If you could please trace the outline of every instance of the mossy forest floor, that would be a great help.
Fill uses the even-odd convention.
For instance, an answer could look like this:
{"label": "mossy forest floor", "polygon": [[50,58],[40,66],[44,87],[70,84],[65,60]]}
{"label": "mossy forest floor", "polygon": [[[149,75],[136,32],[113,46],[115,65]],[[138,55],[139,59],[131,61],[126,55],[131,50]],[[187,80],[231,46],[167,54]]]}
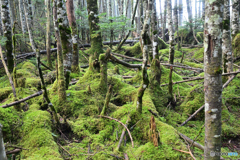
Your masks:
{"label": "mossy forest floor", "polygon": [[[176,150],[188,151],[185,141],[178,135],[178,131],[199,143],[204,145],[204,111],[199,112],[194,118],[185,125],[181,127],[179,125],[204,104],[203,80],[193,81],[173,85],[173,94],[177,102],[174,108],[168,108],[168,87],[166,86],[156,90],[156,88],[148,88],[143,97],[143,110],[141,115],[136,113],[136,106],[134,103],[138,87],[141,81],[141,72],[134,69],[130,69],[115,63],[109,61],[107,66],[108,68],[108,85],[113,85],[113,92],[109,107],[107,110],[107,116],[117,119],[125,124],[127,120],[131,120],[128,124],[134,143],[134,147],[132,147],[130,139],[127,133],[118,151],[117,146],[124,127],[117,122],[109,119],[99,118],[104,102],[105,96],[99,87],[100,79],[100,73],[93,73],[87,69],[81,69],[80,74],[71,74],[71,80],[78,80],[77,84],[70,86],[67,92],[67,101],[61,104],[58,101],[55,76],[55,72],[51,72],[43,67],[45,78],[48,83],[49,94],[51,101],[56,108],[60,121],[64,126],[60,129],[56,129],[54,123],[51,111],[49,109],[45,110],[46,103],[42,95],[29,100],[25,103],[21,103],[22,111],[18,112],[13,107],[7,108],[0,108],[0,122],[3,126],[3,132],[6,150],[12,150],[16,147],[22,147],[22,151],[16,154],[17,158],[30,160],[93,159],[99,160],[114,159],[124,159],[124,154],[128,155],[129,159],[153,160],[157,159],[162,160],[192,159],[191,155]],[[240,158],[240,77],[239,75],[223,90],[222,99],[222,152],[238,152],[239,156],[227,158]],[[17,75],[19,86],[17,90],[18,99],[24,98],[38,91],[41,87],[40,81],[36,67],[35,58],[31,58],[17,65]],[[203,68],[203,48],[194,48],[192,49],[185,48],[175,52],[175,63],[196,68]],[[13,101],[13,94],[7,76],[2,73],[0,80],[0,102],[1,106]],[[148,110],[150,109],[159,115],[155,119],[156,126],[160,137],[161,144],[156,148],[149,138],[149,123],[152,115]],[[179,68],[173,68],[173,82],[180,81],[185,77],[204,76],[204,73],[198,74],[192,71]],[[141,51],[137,43],[134,47],[124,46],[125,51],[120,52],[123,54],[127,52],[129,56],[133,56],[141,58]],[[161,66],[161,84],[168,83],[169,68]],[[191,147],[193,154],[196,159],[203,159],[203,151],[195,147]],[[163,49],[159,51],[162,62],[168,62],[168,49]],[[183,51],[185,54],[183,64],[180,64]],[[116,64],[119,67],[120,74],[115,73]],[[123,79],[123,76],[135,76],[130,79]],[[46,64],[46,57],[42,56],[42,62]],[[228,79],[223,77],[223,84]],[[152,72],[149,67],[148,73]],[[85,58],[81,58],[83,62]],[[196,63],[196,60],[201,63]],[[8,155],[10,160],[11,155]]]}

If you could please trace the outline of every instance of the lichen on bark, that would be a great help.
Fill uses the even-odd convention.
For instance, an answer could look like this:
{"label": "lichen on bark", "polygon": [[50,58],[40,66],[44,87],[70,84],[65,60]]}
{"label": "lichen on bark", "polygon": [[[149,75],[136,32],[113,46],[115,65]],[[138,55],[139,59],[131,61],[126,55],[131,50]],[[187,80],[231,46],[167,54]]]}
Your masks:
{"label": "lichen on bark", "polygon": [[13,71],[14,65],[13,57],[12,52],[13,48],[12,47],[12,37],[10,15],[8,0],[1,0],[1,16],[3,28],[4,37],[6,37],[5,48],[6,46],[7,63],[8,69],[11,73]]}
{"label": "lichen on bark", "polygon": [[205,104],[205,140],[204,155],[205,159],[220,159],[220,155],[216,155],[213,157],[209,156],[211,152],[221,152],[221,121],[222,91],[222,78],[221,74],[222,60],[222,38],[223,16],[223,0],[206,0],[205,4],[206,8],[205,10],[205,14],[204,43],[204,73],[205,71],[204,78]]}
{"label": "lichen on bark", "polygon": [[95,53],[97,53],[95,58],[94,56],[93,59],[98,58],[100,53],[104,53],[103,49],[101,48],[103,47],[102,43],[102,39],[101,32],[99,32],[100,28],[98,24],[99,22],[98,11],[97,0],[87,0],[87,1],[88,19],[90,31],[91,41],[91,47],[89,51],[89,53],[93,55]]}

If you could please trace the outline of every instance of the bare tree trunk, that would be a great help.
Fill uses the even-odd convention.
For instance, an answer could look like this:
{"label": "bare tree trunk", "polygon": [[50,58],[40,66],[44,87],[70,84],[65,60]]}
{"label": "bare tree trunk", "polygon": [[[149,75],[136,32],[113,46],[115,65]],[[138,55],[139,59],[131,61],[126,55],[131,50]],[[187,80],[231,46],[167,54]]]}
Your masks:
{"label": "bare tree trunk", "polygon": [[5,150],[3,138],[2,129],[3,126],[0,124],[0,159],[3,160],[7,160],[6,151]]}
{"label": "bare tree trunk", "polygon": [[96,51],[96,57],[93,57],[94,59],[99,57],[99,54],[104,52],[102,48],[102,38],[101,33],[95,33],[98,32],[100,28],[99,25],[96,24],[99,23],[99,17],[95,15],[99,15],[98,14],[97,0],[87,0],[88,18],[89,25],[91,38],[91,47],[89,51],[90,52],[92,56]]}
{"label": "bare tree trunk", "polygon": [[2,48],[0,44],[0,54],[2,61],[4,67],[7,75],[9,79],[9,81],[11,85],[13,92],[14,97],[16,98],[16,92],[12,78],[12,77],[5,62],[2,52]]}
{"label": "bare tree trunk", "polygon": [[232,39],[234,38],[239,31],[239,4],[238,0],[232,0]]}
{"label": "bare tree trunk", "polygon": [[23,0],[18,0],[19,4],[19,8],[20,18],[23,35],[24,34],[26,33],[26,23],[24,11]]}
{"label": "bare tree trunk", "polygon": [[73,49],[73,58],[72,65],[71,69],[72,67],[72,72],[75,73],[80,73],[79,62],[79,51],[78,40],[78,36],[76,20],[74,13],[74,11],[73,0],[68,0],[66,3],[67,8],[67,12],[70,28],[71,26],[72,33]]}
{"label": "bare tree trunk", "polygon": [[152,56],[154,60],[156,58],[159,59],[158,48],[158,32],[157,23],[156,8],[156,0],[153,0],[153,5],[151,23],[152,23],[151,26],[152,30],[151,28],[152,34],[152,46],[153,54]]}
{"label": "bare tree trunk", "polygon": [[222,65],[221,67],[222,59],[222,43],[221,45],[222,37],[221,38],[223,23],[222,21],[223,17],[223,0],[206,0],[206,18],[204,32],[205,36],[204,37],[204,49],[205,47],[204,54],[204,80],[205,102],[205,136],[204,159],[207,160],[219,160],[221,154],[215,154],[216,152],[221,153],[221,121],[222,91]]}
{"label": "bare tree trunk", "polygon": [[8,0],[1,0],[1,17],[3,24],[3,29],[4,37],[6,38],[6,42],[5,47],[6,47],[7,63],[8,69],[11,73],[12,72],[14,67],[14,63],[12,53],[12,31],[10,17],[9,5]]}
{"label": "bare tree trunk", "polygon": [[175,28],[175,32],[177,32],[177,40],[178,48],[177,49],[179,52],[180,48],[179,36],[178,31],[178,16],[179,18],[178,13],[178,9],[177,5],[178,7],[177,2],[179,0],[175,0],[174,14]]}
{"label": "bare tree trunk", "polygon": [[[233,66],[232,66],[233,61],[232,56],[232,47],[230,33],[231,33],[230,28],[230,11],[229,0],[224,0],[224,14],[223,19],[224,25],[223,30],[222,41],[222,45],[223,63],[223,69],[224,73],[228,73],[233,71]],[[231,77],[230,75],[229,78]]]}
{"label": "bare tree trunk", "polygon": [[[205,0],[202,0],[202,18],[204,22],[205,20]],[[204,29],[204,24],[203,27]]]}
{"label": "bare tree trunk", "polygon": [[[57,113],[55,109],[48,96],[47,90],[45,84],[43,77],[42,71],[40,65],[40,51],[37,47],[33,39],[32,28],[30,27],[32,27],[30,22],[31,19],[28,14],[30,14],[27,11],[28,7],[27,5],[29,4],[25,3],[24,4],[24,9],[26,20],[26,22],[28,30],[31,46],[33,50],[36,54],[36,58],[37,66],[39,73],[39,74],[41,81],[42,87],[44,91],[43,95],[48,104],[48,107],[52,110],[54,119],[56,121],[57,125],[57,127],[60,127],[60,123],[58,117],[57,118]],[[27,1],[25,0],[24,0],[25,2]]]}
{"label": "bare tree trunk", "polygon": [[[122,46],[125,42],[129,36],[131,32],[131,31],[130,29],[125,37],[118,46],[116,50],[120,50]],[[134,12],[132,16],[131,23],[131,27],[134,27],[134,20],[137,8],[138,2],[140,0],[137,0],[134,10]]]}
{"label": "bare tree trunk", "polygon": [[57,0],[53,0],[53,19],[55,31],[55,36],[57,40],[57,57],[58,67],[57,71],[58,71],[57,77],[58,83],[58,98],[60,102],[60,103],[65,101],[66,99],[66,90],[65,81],[64,72],[63,57],[61,43],[60,33],[58,24],[57,13]]}
{"label": "bare tree trunk", "polygon": [[202,18],[201,17],[201,3],[203,2],[199,1],[198,2],[198,19]]}
{"label": "bare tree trunk", "polygon": [[[153,10],[150,8],[148,9],[147,7],[145,14],[145,18],[142,32],[141,33],[142,42],[143,50],[143,55],[142,72],[142,77],[143,77],[141,85],[139,89],[138,90],[136,104],[136,108],[137,112],[142,113],[142,98],[144,94],[145,89],[147,88],[149,83],[147,71],[148,53],[148,47],[151,43],[150,37],[148,33],[150,24],[150,15],[149,11]],[[147,0],[144,0],[144,5],[147,6]],[[149,0],[149,4],[152,3],[151,0]]]}
{"label": "bare tree trunk", "polygon": [[13,26],[13,24],[16,20],[15,14],[14,11],[14,5],[12,0],[7,0],[9,1],[10,15],[11,19],[10,17],[11,21],[11,26]]}
{"label": "bare tree trunk", "polygon": [[163,23],[163,28],[162,37],[164,41],[166,41],[165,32],[166,28],[166,24],[167,10],[167,6],[168,0],[164,0],[164,16],[163,20],[164,18]]}
{"label": "bare tree trunk", "polygon": [[190,32],[193,32],[193,26],[192,15],[192,11],[191,7],[192,9],[191,2],[190,0],[186,0],[187,4],[187,6],[188,18],[189,22]]}
{"label": "bare tree trunk", "polygon": [[51,16],[50,18],[51,14],[50,15],[51,7],[50,9],[51,5],[51,0],[47,0],[47,5],[46,9],[48,10],[46,10],[47,14],[46,33],[46,43],[47,59],[47,66],[51,68],[52,68],[51,53],[50,48],[51,50],[51,32],[50,28],[51,24]]}
{"label": "bare tree trunk", "polygon": [[70,81],[70,77],[72,62],[72,53],[73,51],[72,38],[71,34],[72,32],[69,26],[69,22],[67,16],[65,1],[63,0],[57,0],[57,17],[59,24],[58,23],[59,27],[60,34],[62,49],[63,57],[63,61],[64,71],[66,83],[65,82],[66,88],[67,90]]}
{"label": "bare tree trunk", "polygon": [[179,0],[179,26],[182,26],[183,16],[183,5],[182,0]]}
{"label": "bare tree trunk", "polygon": [[174,34],[173,30],[172,15],[172,5],[171,0],[168,0],[167,8],[168,14],[168,21],[169,37],[169,63],[172,64],[174,63]]}

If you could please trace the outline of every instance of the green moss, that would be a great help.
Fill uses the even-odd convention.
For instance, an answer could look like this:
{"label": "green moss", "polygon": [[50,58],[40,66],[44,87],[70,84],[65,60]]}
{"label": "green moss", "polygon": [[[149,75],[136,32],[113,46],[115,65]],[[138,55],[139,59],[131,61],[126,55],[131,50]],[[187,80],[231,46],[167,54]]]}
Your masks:
{"label": "green moss", "polygon": [[24,113],[22,131],[21,130],[22,138],[20,142],[20,143],[23,147],[24,148],[28,148],[28,150],[23,150],[21,154],[23,159],[45,159],[62,160],[61,156],[58,151],[58,147],[53,137],[56,134],[52,133],[52,129],[51,114],[46,111],[44,111],[36,110],[37,105],[34,106],[33,107],[32,105],[30,110]]}
{"label": "green moss", "polygon": [[133,56],[138,58],[142,56],[142,52],[140,44],[140,42],[137,43],[133,46],[125,46],[121,47],[125,50],[124,51],[123,53],[128,56]]}
{"label": "green moss", "polygon": [[7,98],[10,93],[12,93],[12,88],[10,87],[4,87],[6,88],[1,88],[0,91],[0,102]]}
{"label": "green moss", "polygon": [[4,125],[2,129],[4,137],[4,141],[7,142],[11,140],[12,141],[16,140],[19,136],[18,134],[20,125],[21,125],[20,120],[20,116],[14,108],[0,108],[0,124]]}
{"label": "green moss", "polygon": [[203,33],[204,32],[197,32],[196,37],[200,43],[203,43],[203,38],[204,40]]}
{"label": "green moss", "polygon": [[234,57],[238,57],[240,52],[240,33],[238,33],[234,38],[232,42],[233,52],[234,54],[233,55]]}
{"label": "green moss", "polygon": [[201,49],[198,49],[195,51],[194,52],[193,58],[201,62],[203,62],[204,54],[204,48],[199,48]]}
{"label": "green moss", "polygon": [[27,70],[28,71],[32,73],[35,73],[37,70],[36,66],[32,63],[27,61],[26,62],[25,61],[21,67],[21,69]]}
{"label": "green moss", "polygon": [[228,30],[230,29],[230,20],[223,20],[223,29]]}
{"label": "green moss", "polygon": [[169,45],[164,42],[166,41],[164,41],[160,38],[158,38],[158,50],[165,49],[169,47]]}

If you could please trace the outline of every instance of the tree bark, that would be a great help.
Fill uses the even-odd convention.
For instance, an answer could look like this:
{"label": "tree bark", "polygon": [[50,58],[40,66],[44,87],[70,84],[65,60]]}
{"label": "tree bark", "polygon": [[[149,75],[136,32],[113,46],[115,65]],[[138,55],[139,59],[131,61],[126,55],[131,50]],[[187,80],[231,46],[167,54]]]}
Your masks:
{"label": "tree bark", "polygon": [[172,64],[174,63],[174,34],[173,30],[172,15],[172,5],[171,0],[168,0],[167,8],[168,14],[168,21],[169,37],[169,63]]}
{"label": "tree bark", "polygon": [[16,20],[15,12],[14,11],[14,7],[13,0],[8,0],[9,2],[10,13],[11,21],[11,26],[13,26],[13,25]]}
{"label": "tree bark", "polygon": [[72,67],[72,72],[75,73],[80,73],[79,62],[79,54],[78,37],[77,26],[76,19],[74,13],[74,11],[73,0],[68,0],[66,3],[67,8],[67,12],[70,28],[71,26],[72,33],[73,49],[73,58],[72,65],[71,69]]}
{"label": "tree bark", "polygon": [[204,72],[205,72],[204,77],[205,104],[205,138],[204,159],[209,160],[213,159],[215,160],[220,159],[220,154],[216,154],[214,157],[210,156],[217,152],[221,152],[221,115],[222,97],[221,99],[222,93],[222,65],[221,67],[222,59],[222,43],[221,45],[222,37],[221,38],[223,23],[222,24],[223,15],[223,0],[206,0],[206,18],[204,32],[205,36],[204,37],[204,67],[205,65]]}
{"label": "tree bark", "polygon": [[7,63],[8,69],[11,73],[12,72],[14,67],[14,63],[12,53],[12,31],[10,17],[9,5],[8,0],[1,0],[1,17],[3,24],[3,29],[4,37],[6,37],[5,48],[6,46]]}
{"label": "tree bark", "polygon": [[69,21],[68,21],[66,9],[65,2],[64,0],[57,0],[57,12],[58,26],[60,33],[61,42],[63,58],[63,62],[65,79],[65,85],[67,90],[70,81],[70,77],[72,61],[72,54],[73,50],[72,39],[71,33],[72,33],[71,29],[69,26]]}
{"label": "tree bark", "polygon": [[152,54],[153,59],[159,59],[158,48],[158,29],[157,31],[158,27],[157,24],[156,5],[156,0],[153,0],[153,6],[151,22],[151,26],[152,30],[151,28],[152,34],[151,32],[152,36],[152,44],[153,56]]}
{"label": "tree bark", "polygon": [[20,18],[22,30],[23,35],[25,35],[26,31],[26,21],[24,11],[23,1],[25,0],[18,0],[19,4],[19,8]]}
{"label": "tree bark", "polygon": [[162,38],[165,42],[166,40],[165,32],[166,28],[166,24],[167,10],[167,6],[168,0],[164,0],[164,12],[163,21],[163,25]]}
{"label": "tree bark", "polygon": [[186,0],[187,4],[187,6],[188,18],[189,22],[190,32],[193,32],[193,27],[192,14],[192,10],[191,1],[190,0]]}
{"label": "tree bark", "polygon": [[3,138],[2,129],[3,126],[0,124],[0,159],[3,160],[7,160],[6,151],[5,150]]}
{"label": "tree bark", "polygon": [[183,5],[182,0],[179,0],[179,26],[182,26],[183,16]]}
{"label": "tree bark", "polygon": [[51,13],[50,15],[51,7],[50,9],[51,5],[51,0],[47,0],[47,4],[46,8],[47,16],[46,31],[46,42],[47,58],[47,63],[48,67],[52,68],[51,53],[50,48],[51,50],[51,32],[50,28],[51,24],[51,19],[50,17]]}
{"label": "tree bark", "polygon": [[179,52],[180,48],[180,44],[178,30],[178,24],[179,26],[178,20],[178,16],[179,18],[178,13],[178,8],[177,1],[179,0],[175,0],[174,15],[175,32],[177,32],[177,37],[175,39],[177,38],[177,45],[178,43],[177,49]]}
{"label": "tree bark", "polygon": [[[145,89],[147,88],[149,83],[147,71],[148,53],[148,47],[151,43],[150,38],[148,34],[150,23],[150,15],[149,11],[153,10],[150,8],[148,9],[146,9],[145,16],[144,24],[143,29],[141,33],[142,42],[143,48],[143,55],[142,72],[142,78],[143,76],[142,82],[139,89],[138,90],[136,104],[136,108],[137,112],[141,114],[142,112],[142,98],[144,94]],[[144,5],[147,6],[147,0],[144,0]],[[149,3],[153,3],[151,2],[153,1],[149,0]]]}
{"label": "tree bark", "polygon": [[[224,73],[228,73],[233,71],[233,64],[232,51],[232,47],[230,33],[231,33],[230,28],[230,6],[229,0],[224,0],[224,6],[223,23],[223,30],[222,41],[222,45],[223,63],[223,69]],[[230,75],[229,78],[231,77]]]}
{"label": "tree bark", "polygon": [[87,0],[88,18],[89,26],[90,30],[91,42],[91,47],[89,51],[89,54],[90,52],[93,56],[96,51],[96,57],[93,57],[93,59],[95,59],[99,57],[99,54],[104,52],[102,48],[102,39],[101,32],[99,32],[100,28],[98,24],[99,22],[99,17],[97,16],[98,14],[97,0]]}
{"label": "tree bark", "polygon": [[[116,50],[120,50],[122,46],[125,42],[129,36],[131,32],[131,30],[129,30],[127,34],[122,41],[121,41]],[[139,0],[137,0],[134,10],[131,21],[131,26],[133,29],[134,25],[134,20],[137,8]]]}
{"label": "tree bark", "polygon": [[232,39],[234,39],[234,38],[239,31],[239,1],[237,0],[232,0]]}
{"label": "tree bark", "polygon": [[55,31],[55,35],[57,42],[57,53],[58,71],[57,77],[58,83],[58,98],[60,103],[61,103],[65,102],[66,98],[66,87],[64,73],[63,57],[61,43],[60,33],[58,24],[57,13],[57,0],[53,0],[53,19]]}

